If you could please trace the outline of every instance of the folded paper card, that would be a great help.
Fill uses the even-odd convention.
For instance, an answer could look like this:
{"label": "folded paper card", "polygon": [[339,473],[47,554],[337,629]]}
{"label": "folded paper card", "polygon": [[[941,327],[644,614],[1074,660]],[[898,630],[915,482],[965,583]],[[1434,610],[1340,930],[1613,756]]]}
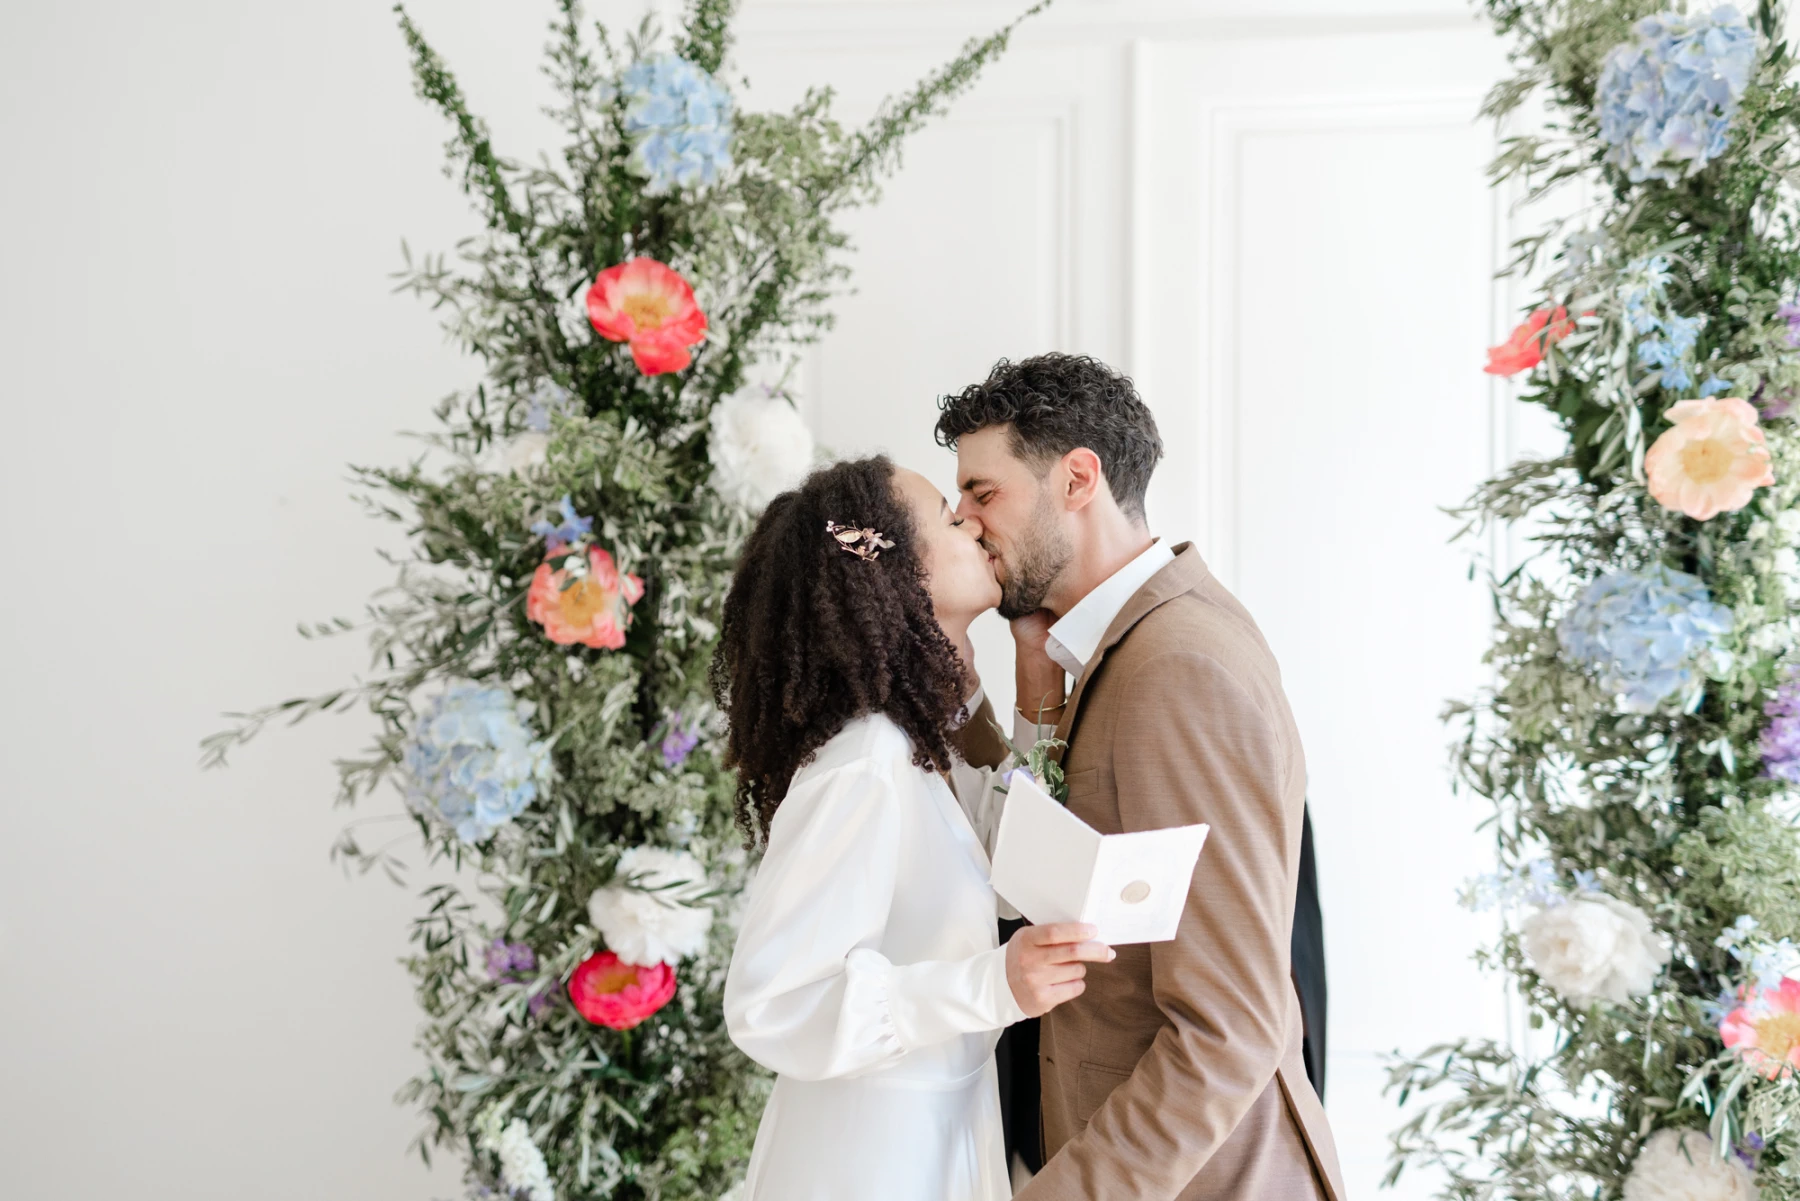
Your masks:
{"label": "folded paper card", "polygon": [[1045,793],[1028,774],[1023,771],[1012,774],[998,833],[992,867],[992,883],[998,893],[1035,924],[1077,921],[1097,926],[1100,941],[1113,945],[1166,941],[1175,936],[1198,857],[1210,827],[1203,824],[1103,836]]}

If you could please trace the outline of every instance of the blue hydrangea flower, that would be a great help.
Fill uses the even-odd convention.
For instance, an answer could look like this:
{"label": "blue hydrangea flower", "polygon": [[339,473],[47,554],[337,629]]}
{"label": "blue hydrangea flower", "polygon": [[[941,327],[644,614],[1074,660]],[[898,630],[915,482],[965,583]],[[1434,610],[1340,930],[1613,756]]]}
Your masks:
{"label": "blue hydrangea flower", "polygon": [[1675,357],[1682,358],[1691,354],[1695,347],[1699,330],[1704,323],[1701,317],[1671,316],[1662,322],[1662,328],[1668,340],[1671,351]]}
{"label": "blue hydrangea flower", "polygon": [[1671,344],[1660,338],[1648,338],[1638,344],[1637,357],[1640,365],[1652,368],[1665,368],[1675,361],[1676,355]]}
{"label": "blue hydrangea flower", "polygon": [[1722,377],[1715,375],[1710,377],[1701,384],[1699,391],[1700,397],[1711,397],[1729,391],[1732,386],[1731,382]]}
{"label": "blue hydrangea flower", "polygon": [[1676,391],[1686,390],[1693,382],[1684,364],[1678,363],[1672,363],[1662,369],[1661,385],[1664,389]]}
{"label": "blue hydrangea flower", "polygon": [[634,62],[621,78],[621,93],[627,102],[625,128],[636,140],[631,162],[649,181],[646,191],[655,196],[672,190],[712,184],[731,167],[733,101],[729,92],[702,68],[673,54]]}
{"label": "blue hydrangea flower", "polygon": [[416,810],[434,815],[450,825],[464,843],[481,843],[531,804],[551,777],[548,743],[536,740],[525,709],[506,689],[461,681],[433,701],[415,723],[403,747],[407,797]]}
{"label": "blue hydrangea flower", "polygon": [[535,432],[549,433],[552,413],[568,413],[572,407],[573,395],[567,390],[549,379],[539,380],[529,397],[525,421],[526,428]]}
{"label": "blue hydrangea flower", "polygon": [[579,516],[574,510],[571,497],[565,493],[559,503],[561,523],[555,524],[545,520],[536,521],[529,527],[532,533],[546,540],[548,552],[552,554],[574,544],[591,533],[594,518]]}
{"label": "blue hydrangea flower", "polygon": [[1727,148],[1731,123],[1758,56],[1758,38],[1738,9],[1724,4],[1701,16],[1668,11],[1637,22],[1632,39],[1613,49],[1606,58],[1599,80],[1597,101],[1603,139],[1610,144],[1607,159],[1623,168],[1634,183],[1653,178],[1670,181],[1695,173]]}
{"label": "blue hydrangea flower", "polygon": [[1585,589],[1558,628],[1559,642],[1569,659],[1597,673],[1603,686],[1623,695],[1626,711],[1649,712],[1694,682],[1696,660],[1734,627],[1733,611],[1712,601],[1704,583],[1696,577],[1658,565],[1640,573],[1617,571],[1598,578]]}

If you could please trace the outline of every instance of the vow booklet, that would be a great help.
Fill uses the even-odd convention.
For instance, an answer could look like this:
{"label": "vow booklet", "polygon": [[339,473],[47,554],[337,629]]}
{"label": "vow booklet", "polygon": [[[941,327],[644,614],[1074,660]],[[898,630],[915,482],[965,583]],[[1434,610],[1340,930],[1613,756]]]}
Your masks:
{"label": "vow booklet", "polygon": [[1026,772],[1011,775],[992,862],[992,883],[996,891],[1033,923],[1082,922],[1097,926],[1099,940],[1110,945],[1166,941],[1175,937],[1196,862],[1210,827],[1204,824],[1109,835],[1100,834],[1043,791]]}

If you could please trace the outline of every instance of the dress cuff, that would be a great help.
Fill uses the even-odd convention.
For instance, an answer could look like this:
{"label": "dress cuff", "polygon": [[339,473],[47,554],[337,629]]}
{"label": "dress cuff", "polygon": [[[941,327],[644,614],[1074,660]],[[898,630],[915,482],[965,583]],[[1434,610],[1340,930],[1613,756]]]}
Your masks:
{"label": "dress cuff", "polygon": [[1013,725],[1013,742],[1021,754],[1028,753],[1037,741],[1053,737],[1057,728],[1055,724],[1041,725],[1019,710],[1015,709]]}
{"label": "dress cuff", "polygon": [[893,1028],[907,1051],[939,1043],[956,1036],[1000,1029],[1025,1017],[1006,979],[1005,950],[1003,945],[957,962],[933,961],[894,967],[890,993]]}

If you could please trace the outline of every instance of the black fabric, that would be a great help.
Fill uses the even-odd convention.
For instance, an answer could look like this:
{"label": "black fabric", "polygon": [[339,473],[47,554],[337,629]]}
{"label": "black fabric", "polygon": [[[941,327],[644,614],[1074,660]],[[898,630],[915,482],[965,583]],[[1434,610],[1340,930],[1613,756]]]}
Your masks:
{"label": "black fabric", "polygon": [[[1040,1112],[1039,1021],[1033,1017],[1014,1024],[1003,1031],[996,1048],[996,1061],[1007,1163],[1017,1154],[1033,1174],[1042,1169],[1044,1160]],[[1025,922],[1017,920],[1004,920],[999,923],[1000,942],[1003,946]]]}
{"label": "black fabric", "polygon": [[1323,1101],[1325,1084],[1327,986],[1322,924],[1313,836],[1308,807],[1303,813],[1303,826],[1296,901],[1291,941],[1292,971],[1301,1006],[1304,1033],[1303,1050],[1306,1071],[1316,1093]]}
{"label": "black fabric", "polygon": [[[1327,985],[1315,853],[1309,805],[1304,813],[1294,921],[1291,938],[1291,964],[1303,1018],[1303,1056],[1309,1080],[1322,1101],[1325,1083]],[[1041,1170],[1044,1158],[1042,1142],[1038,1019],[1026,1019],[1004,1030],[995,1049],[1005,1144],[1009,1164],[1016,1153],[1033,1173]],[[999,935],[1003,946],[1024,921],[1001,921]]]}

